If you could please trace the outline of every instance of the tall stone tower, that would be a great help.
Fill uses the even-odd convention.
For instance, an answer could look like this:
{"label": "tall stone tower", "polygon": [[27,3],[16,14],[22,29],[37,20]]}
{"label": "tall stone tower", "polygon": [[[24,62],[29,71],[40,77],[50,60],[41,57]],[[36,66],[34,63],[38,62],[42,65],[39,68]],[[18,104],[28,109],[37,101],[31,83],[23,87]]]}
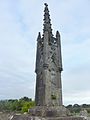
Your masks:
{"label": "tall stone tower", "polygon": [[40,33],[41,32],[39,32],[37,40],[37,47],[36,64],[36,68],[35,73],[36,71],[36,94],[35,99],[37,107],[38,106],[61,106],[62,104],[62,87],[61,80],[62,64],[61,47],[60,35],[58,31],[56,33],[56,37],[53,36],[51,25],[51,21],[48,8],[48,6],[45,2],[44,19],[44,25],[42,38]]}
{"label": "tall stone tower", "polygon": [[44,17],[44,23],[43,34],[41,37],[40,31],[37,38],[37,46],[36,63],[36,70],[35,68],[36,76],[36,92],[35,97],[36,107],[32,109],[30,109],[30,113],[33,115],[40,116],[52,117],[62,116],[66,116],[67,114],[67,110],[62,104],[62,86],[61,81],[62,63],[61,48],[61,44],[60,35],[58,31],[57,30],[56,35],[54,38],[52,31],[51,25],[51,21],[48,8],[48,6],[45,2]]}

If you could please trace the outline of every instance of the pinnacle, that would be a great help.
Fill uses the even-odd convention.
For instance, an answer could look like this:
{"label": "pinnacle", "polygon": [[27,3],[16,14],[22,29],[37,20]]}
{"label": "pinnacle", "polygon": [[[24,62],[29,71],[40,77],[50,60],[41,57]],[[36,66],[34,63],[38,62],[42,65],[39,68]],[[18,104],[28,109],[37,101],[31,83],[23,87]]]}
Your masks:
{"label": "pinnacle", "polygon": [[41,36],[40,31],[38,34],[37,41],[40,41],[41,40]]}
{"label": "pinnacle", "polygon": [[48,4],[46,3],[43,4],[46,6],[48,6]]}
{"label": "pinnacle", "polygon": [[44,27],[43,31],[45,31],[43,32],[48,31],[50,33],[52,33],[51,25],[51,21],[49,13],[48,4],[47,3],[43,4],[45,5],[44,14],[44,25],[43,23]]}
{"label": "pinnacle", "polygon": [[60,35],[59,31],[56,31],[56,37],[59,36],[60,36]]}

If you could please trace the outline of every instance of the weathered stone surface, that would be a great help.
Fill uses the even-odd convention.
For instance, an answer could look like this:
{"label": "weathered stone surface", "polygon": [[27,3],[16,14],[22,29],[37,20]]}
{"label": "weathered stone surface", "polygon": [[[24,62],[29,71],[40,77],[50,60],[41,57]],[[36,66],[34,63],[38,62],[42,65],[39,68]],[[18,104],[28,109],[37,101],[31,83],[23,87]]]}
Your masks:
{"label": "weathered stone surface", "polygon": [[86,109],[84,109],[80,111],[80,116],[82,116],[87,117],[88,115],[88,113]]}
{"label": "weathered stone surface", "polygon": [[37,106],[34,108],[29,110],[29,113],[34,116],[42,116],[46,117],[44,116],[49,117],[62,117],[60,116],[64,117],[71,114],[69,112],[64,106],[48,106],[50,107],[42,106]]}
{"label": "weathered stone surface", "polygon": [[11,120],[14,114],[15,113],[9,112],[11,113],[5,112],[0,112],[0,120]]}
{"label": "weathered stone surface", "polygon": [[14,115],[12,119],[10,120],[84,120],[84,118],[80,117],[39,117],[35,116],[34,118],[34,116],[26,115]]}
{"label": "weathered stone surface", "polygon": [[60,35],[58,31],[56,33],[56,37],[53,37],[51,26],[51,21],[48,8],[48,6],[45,2],[44,18],[44,22],[43,37],[41,37],[40,31],[37,38],[37,47],[36,64],[36,71],[35,69],[36,75],[36,93],[35,97],[36,105],[39,106],[62,106],[62,88],[61,79],[62,63],[61,50]]}

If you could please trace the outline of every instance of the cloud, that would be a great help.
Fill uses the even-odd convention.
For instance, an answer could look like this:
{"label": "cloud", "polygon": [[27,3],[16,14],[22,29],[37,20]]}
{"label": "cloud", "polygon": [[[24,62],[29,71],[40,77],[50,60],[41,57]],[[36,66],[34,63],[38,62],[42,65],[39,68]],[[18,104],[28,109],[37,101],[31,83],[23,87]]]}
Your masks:
{"label": "cloud", "polygon": [[65,94],[64,93],[64,98],[65,96],[66,100],[65,99],[63,100],[67,102],[65,102],[66,105],[71,104],[77,104],[77,103],[81,105],[82,104],[86,104],[84,103],[89,104],[90,104],[90,96],[89,98],[90,94],[90,90],[88,91],[83,91],[79,92],[79,93],[75,91],[76,92],[72,92],[68,94],[69,93]]}
{"label": "cloud", "polygon": [[[1,97],[1,99],[10,98],[10,97],[13,98],[17,97],[22,96],[26,93],[26,95],[33,97],[34,95],[34,86],[33,88],[33,94],[25,91],[29,91],[31,87],[30,86],[34,85],[35,80],[34,75],[34,69],[35,59],[34,61],[35,53],[35,49],[33,49],[33,47],[29,40],[29,38],[25,35],[23,35],[24,31],[25,30],[21,30],[25,28],[21,27],[21,25],[23,25],[23,23],[19,21],[15,20],[15,14],[12,15],[12,13],[10,10],[11,8],[9,7],[13,4],[11,2],[7,2],[6,5],[3,1],[2,6],[2,14],[3,14],[0,21],[0,32],[2,33],[0,37],[0,58],[1,56],[0,63],[0,94],[1,96],[3,92],[3,97]],[[19,91],[17,95],[17,90]],[[8,9],[3,9],[6,8]],[[33,57],[32,55],[33,53]],[[32,83],[32,85],[30,84]],[[17,16],[18,18],[18,15]],[[31,83],[30,82],[31,80]]]}
{"label": "cloud", "polygon": [[[64,45],[67,46],[65,50],[64,48],[64,58],[62,59],[66,60],[64,62],[64,72],[62,73],[63,75],[63,81],[62,79],[63,83],[63,88],[64,88],[63,90],[65,95],[64,96],[66,99],[67,102],[67,95],[69,92],[68,98],[68,102],[70,105],[70,102],[75,103],[75,101],[76,100],[76,102],[80,104],[80,99],[81,101],[84,99],[87,99],[84,103],[87,103],[87,101],[88,99],[88,104],[89,103],[89,99],[90,99],[88,95],[87,96],[87,91],[89,94],[90,90],[89,83],[90,82],[89,77],[90,79],[90,61],[89,63],[90,59],[90,53],[89,55],[90,47],[89,49],[90,43],[90,39],[86,39],[88,40],[84,40],[82,43],[72,44]],[[74,97],[75,93],[78,94],[79,94],[77,98],[77,101],[76,99],[76,98]],[[82,99],[81,99],[81,95],[83,94],[83,99]],[[86,92],[86,96],[84,96],[84,92]],[[72,95],[71,95],[74,90],[73,96],[73,98]],[[82,104],[84,102],[81,102]],[[74,98],[75,98],[75,99],[74,101]],[[71,98],[72,96],[72,99]]]}

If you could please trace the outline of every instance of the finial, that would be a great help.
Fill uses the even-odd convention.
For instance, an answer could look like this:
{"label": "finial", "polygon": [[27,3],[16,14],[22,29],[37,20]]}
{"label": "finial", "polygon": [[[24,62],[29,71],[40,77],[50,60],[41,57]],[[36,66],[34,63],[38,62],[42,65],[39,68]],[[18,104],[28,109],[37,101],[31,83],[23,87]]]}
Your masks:
{"label": "finial", "polygon": [[44,27],[43,32],[47,31],[51,34],[52,34],[51,23],[51,21],[48,8],[48,4],[46,3],[44,3],[45,7],[44,12],[44,25],[43,23]]}
{"label": "finial", "polygon": [[46,3],[43,4],[47,7],[49,5]]}

